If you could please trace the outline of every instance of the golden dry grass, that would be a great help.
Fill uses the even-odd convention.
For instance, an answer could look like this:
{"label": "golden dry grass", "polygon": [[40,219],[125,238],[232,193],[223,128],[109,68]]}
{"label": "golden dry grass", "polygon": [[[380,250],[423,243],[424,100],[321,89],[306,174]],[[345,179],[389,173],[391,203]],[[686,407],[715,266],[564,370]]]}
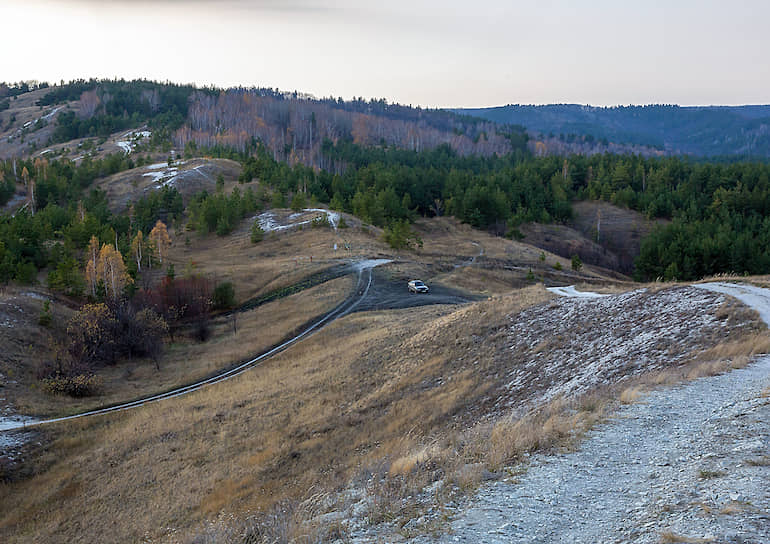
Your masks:
{"label": "golden dry grass", "polygon": [[756,513],[761,511],[759,509],[745,502],[731,501],[719,510],[719,514],[724,515],[739,515],[748,512]]}
{"label": "golden dry grass", "polygon": [[[178,541],[199,530],[223,511],[241,516],[268,511],[290,500],[306,505],[312,497],[333,492],[361,475],[369,475],[378,516],[399,516],[415,506],[403,501],[441,474],[465,490],[474,488],[487,470],[496,470],[534,450],[572,446],[588,428],[607,414],[621,390],[607,390],[579,399],[557,400],[530,413],[487,420],[499,384],[486,378],[499,370],[496,351],[506,337],[510,315],[553,297],[540,285],[504,294],[494,294],[484,301],[462,307],[436,306],[349,315],[238,378],[185,397],[118,414],[45,428],[45,445],[30,458],[32,478],[0,486],[0,502],[13,506],[0,512],[0,539],[7,541]],[[244,227],[231,239],[208,238],[191,240],[189,251],[201,257],[197,269],[246,285],[253,270],[239,264],[244,257],[261,268],[261,284],[239,288],[241,299],[265,291],[264,285],[287,285],[294,270],[299,278],[340,258],[322,253],[338,235],[326,229],[307,229],[298,233],[274,235],[252,248]],[[227,323],[221,323],[220,337],[206,346],[172,347],[166,367],[210,357],[222,349],[222,359],[239,358],[238,349],[253,350],[255,339],[239,332],[275,326],[274,335],[286,330],[310,308],[321,308],[335,298],[321,286],[241,318],[236,346],[227,341]],[[350,228],[347,235],[360,255],[386,254],[377,235]],[[403,266],[426,266],[425,270],[440,270],[445,263],[440,256],[424,256],[425,264],[408,264],[424,258],[419,252],[402,252]],[[290,524],[300,532],[306,519],[319,513],[317,503],[292,511]],[[179,271],[191,254],[178,242],[171,253]],[[731,345],[704,358],[745,355],[745,351]],[[624,383],[624,387],[654,386],[653,380]],[[457,244],[464,251],[478,251],[477,246]],[[297,256],[313,252],[313,263]],[[346,292],[345,280],[339,280],[339,294]],[[273,323],[277,315],[285,317],[283,323]]]}
{"label": "golden dry grass", "polygon": [[[489,409],[486,399],[494,394],[495,384],[487,382],[485,367],[494,368],[494,344],[505,337],[508,315],[553,297],[540,285],[459,308],[427,307],[350,315],[237,379],[170,402],[161,403],[130,412],[46,429],[53,442],[35,457],[35,478],[0,487],[0,502],[16,505],[0,515],[0,537],[9,541],[48,540],[98,541],[118,535],[120,540],[138,540],[146,535],[157,541],[176,541],[162,529],[170,523],[183,534],[197,531],[222,511],[240,513],[269,511],[283,501],[303,501],[311,493],[330,493],[365,470],[382,473],[369,488],[375,499],[374,520],[409,515],[416,506],[404,499],[432,482],[438,472],[462,489],[474,489],[486,471],[497,471],[532,451],[573,446],[587,429],[607,415],[623,392],[619,387],[570,401],[559,399],[528,414],[478,421]],[[713,357],[737,356],[759,348],[760,340],[744,342],[736,341],[701,353]],[[290,514],[297,531],[308,529],[299,519],[312,513],[301,509]],[[654,380],[623,384],[624,388],[650,387]],[[113,519],[109,526],[101,525],[100,519]]]}
{"label": "golden dry grass", "polygon": [[638,386],[633,386],[625,388],[620,394],[619,401],[623,404],[630,404],[634,403],[641,397],[643,393],[643,389]]}
{"label": "golden dry grass", "polygon": [[[103,382],[101,394],[95,397],[77,398],[47,394],[40,390],[27,387],[13,398],[15,406],[20,413],[42,415],[53,415],[78,412],[104,405],[129,400],[189,383],[207,376],[236,362],[248,359],[276,344],[306,322],[332,309],[352,292],[354,278],[348,276],[333,280],[299,293],[268,303],[250,311],[237,314],[235,335],[231,319],[221,317],[213,319],[210,339],[204,343],[182,338],[167,347],[159,363],[159,369],[149,361],[140,359],[101,369],[99,375]],[[28,383],[35,383],[35,377],[31,375]]]}
{"label": "golden dry grass", "polygon": [[707,539],[695,537],[689,537],[677,534],[670,531],[663,531],[660,536],[660,542],[664,544],[673,544],[677,543],[692,544],[705,544],[713,541],[713,539]]}
{"label": "golden dry grass", "polygon": [[[203,190],[213,193],[216,189],[216,178],[221,175],[224,181],[223,190],[228,193],[235,187],[240,187],[241,193],[249,186],[256,192],[258,184],[254,183],[240,185],[237,180],[242,168],[240,164],[235,161],[224,159],[195,158],[186,160],[174,167],[181,173],[206,165],[205,173],[198,174],[199,170],[182,178],[178,178],[174,186],[187,202],[192,195]],[[125,212],[131,202],[135,202],[147,194],[148,190],[157,190],[158,185],[147,173],[160,172],[164,170],[151,170],[144,167],[140,167],[114,174],[97,180],[96,185],[105,192],[112,210],[118,212]],[[151,161],[158,163],[166,163],[169,156],[161,153],[151,154]],[[112,142],[105,145],[112,146]],[[121,136],[126,133],[122,131]]]}
{"label": "golden dry grass", "polygon": [[[17,506],[0,514],[0,534],[11,540],[69,538],[96,541],[117,537],[123,541],[140,539],[146,530],[155,538],[164,538],[162,527],[172,519],[178,527],[196,527],[225,508],[237,512],[268,509],[281,500],[301,497],[324,482],[327,488],[354,476],[360,468],[410,455],[411,447],[434,430],[448,425],[478,399],[486,386],[465,369],[450,364],[454,347],[431,358],[413,352],[423,337],[406,340],[418,323],[427,323],[421,333],[428,337],[443,327],[471,328],[467,318],[470,308],[424,307],[397,312],[378,312],[348,316],[241,377],[189,396],[123,413],[46,429],[53,442],[36,460],[41,476],[0,488],[0,501]],[[481,310],[490,315],[495,308],[510,310],[550,296],[541,288],[481,303]],[[393,471],[407,473],[431,454],[427,452],[399,462]],[[447,372],[453,376],[449,383],[425,390],[425,384]],[[64,497],[61,490],[74,481],[79,492]],[[111,519],[110,525],[99,524],[100,519]]]}

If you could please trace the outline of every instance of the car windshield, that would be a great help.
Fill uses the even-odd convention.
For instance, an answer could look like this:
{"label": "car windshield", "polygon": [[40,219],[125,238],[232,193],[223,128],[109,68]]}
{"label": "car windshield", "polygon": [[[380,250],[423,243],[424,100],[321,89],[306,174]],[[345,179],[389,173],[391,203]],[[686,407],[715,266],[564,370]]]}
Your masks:
{"label": "car windshield", "polygon": [[413,284],[418,287],[420,286],[424,286],[424,283],[418,280],[418,281],[413,282],[415,283]]}

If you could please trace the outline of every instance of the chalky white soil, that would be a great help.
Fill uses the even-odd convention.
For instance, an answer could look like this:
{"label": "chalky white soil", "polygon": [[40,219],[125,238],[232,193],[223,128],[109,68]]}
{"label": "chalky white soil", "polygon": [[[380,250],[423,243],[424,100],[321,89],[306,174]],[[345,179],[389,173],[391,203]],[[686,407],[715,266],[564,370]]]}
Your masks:
{"label": "chalky white soil", "polygon": [[[656,543],[665,538],[691,542],[770,543],[770,399],[762,395],[770,385],[770,356],[763,356],[746,368],[713,377],[699,379],[679,387],[656,390],[636,404],[621,409],[614,419],[596,429],[576,452],[554,456],[537,455],[517,482],[499,481],[481,488],[468,504],[457,507],[448,532],[436,540],[443,542],[597,543],[622,542]],[[587,369],[577,374],[571,390],[592,382],[591,376],[624,355],[610,343],[594,346],[573,357],[582,359]],[[640,330],[632,342],[624,342],[623,351],[629,361],[648,358],[643,346],[655,343],[657,327],[674,332],[677,308],[662,305],[660,318],[651,330]],[[763,318],[770,316],[770,291],[753,287],[716,284],[698,287],[733,295],[758,310]],[[564,309],[566,321],[580,320],[579,304]],[[418,537],[415,542],[432,542],[435,538]],[[683,326],[675,335],[687,336],[687,327]],[[691,304],[699,304],[698,295],[692,296]],[[601,304],[614,296],[588,303]],[[632,316],[636,309],[632,304],[627,310]],[[520,335],[532,335],[533,331],[522,330]],[[656,363],[646,359],[645,365]]]}

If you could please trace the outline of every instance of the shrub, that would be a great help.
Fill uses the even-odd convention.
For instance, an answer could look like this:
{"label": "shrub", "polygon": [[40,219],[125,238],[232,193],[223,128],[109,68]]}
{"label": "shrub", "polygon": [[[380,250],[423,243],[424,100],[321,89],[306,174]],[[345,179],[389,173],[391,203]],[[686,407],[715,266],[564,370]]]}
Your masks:
{"label": "shrub", "polygon": [[554,269],[558,271],[561,271],[563,268],[561,263],[560,262],[556,262],[555,266],[554,264]]}
{"label": "shrub", "polygon": [[331,228],[331,224],[326,215],[325,215],[314,218],[311,223],[312,228],[317,228],[322,227]]}
{"label": "shrub", "polygon": [[414,246],[422,247],[423,243],[419,236],[411,227],[407,220],[395,221],[391,226],[386,228],[384,234],[384,240],[394,249],[401,249],[410,248]]}
{"label": "shrub", "polygon": [[264,238],[265,231],[261,228],[258,221],[255,221],[252,227],[251,232],[251,242],[254,244],[261,242]]}
{"label": "shrub", "polygon": [[223,282],[216,286],[212,295],[212,301],[214,309],[227,309],[232,308],[235,304],[235,294],[232,282]]}
{"label": "shrub", "polygon": [[582,262],[579,256],[577,255],[573,255],[571,259],[571,266],[574,271],[579,271],[582,267]]}
{"label": "shrub", "polygon": [[67,351],[76,365],[83,365],[89,368],[94,365],[111,364],[115,362],[116,356],[116,341],[114,333],[117,323],[114,315],[104,303],[84,305],[80,310],[69,322],[67,328],[67,336],[68,340]]}
{"label": "shrub", "polygon": [[52,316],[50,306],[50,301],[46,299],[43,303],[43,307],[41,312],[39,316],[39,320],[38,321],[41,326],[47,327],[51,325],[52,321]]}
{"label": "shrub", "polygon": [[211,334],[210,327],[209,316],[204,314],[200,314],[196,319],[194,327],[194,338],[201,342],[207,341]]}
{"label": "shrub", "polygon": [[102,383],[100,379],[91,373],[72,376],[56,375],[43,380],[43,388],[48,392],[54,394],[65,394],[74,397],[81,397],[92,396],[96,394],[100,391]]}

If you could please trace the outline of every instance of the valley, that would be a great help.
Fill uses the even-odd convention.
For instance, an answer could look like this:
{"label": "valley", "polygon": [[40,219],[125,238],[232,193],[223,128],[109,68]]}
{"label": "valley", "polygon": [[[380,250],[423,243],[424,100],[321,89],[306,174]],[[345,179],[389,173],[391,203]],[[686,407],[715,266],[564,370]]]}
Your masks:
{"label": "valley", "polygon": [[[736,473],[739,500],[717,486],[733,481],[726,441],[697,442],[698,427],[742,444],[749,438],[704,415],[721,412],[754,419],[766,406],[767,309],[743,295],[768,288],[766,164],[705,164],[643,155],[541,154],[521,129],[453,114],[378,101],[321,99],[269,89],[217,89],[139,81],[81,81],[19,94],[0,115],[0,346],[0,539],[4,542],[418,542],[540,538],[542,542],[601,539],[726,538],[745,526],[761,541],[767,498],[745,480],[764,470],[761,446],[747,448]],[[581,532],[565,517],[573,505],[586,520],[593,508],[608,516]],[[411,293],[406,285],[415,278],[426,282],[428,293]],[[670,489],[694,485],[700,493],[682,498]],[[672,435],[682,455],[664,446]],[[697,457],[697,448],[713,449],[711,457]],[[699,507],[708,514],[706,524],[692,511]],[[699,477],[693,466],[717,477]]]}

